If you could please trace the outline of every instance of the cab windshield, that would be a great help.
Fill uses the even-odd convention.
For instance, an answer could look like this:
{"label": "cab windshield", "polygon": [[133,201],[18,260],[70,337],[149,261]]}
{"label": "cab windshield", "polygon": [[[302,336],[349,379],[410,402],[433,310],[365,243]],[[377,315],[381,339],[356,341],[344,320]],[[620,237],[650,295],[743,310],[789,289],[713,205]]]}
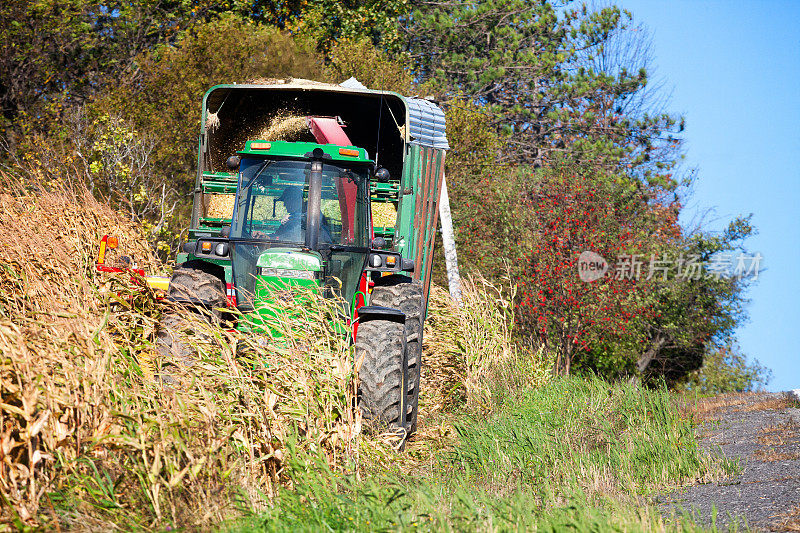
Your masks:
{"label": "cab windshield", "polygon": [[[307,211],[311,163],[307,161],[244,158],[241,162],[238,193],[230,234],[232,240],[248,240],[303,245],[306,239]],[[350,167],[326,161],[323,166],[321,215],[319,246],[340,245],[363,247],[368,246],[367,212],[368,200],[367,180],[368,168],[365,164]]]}

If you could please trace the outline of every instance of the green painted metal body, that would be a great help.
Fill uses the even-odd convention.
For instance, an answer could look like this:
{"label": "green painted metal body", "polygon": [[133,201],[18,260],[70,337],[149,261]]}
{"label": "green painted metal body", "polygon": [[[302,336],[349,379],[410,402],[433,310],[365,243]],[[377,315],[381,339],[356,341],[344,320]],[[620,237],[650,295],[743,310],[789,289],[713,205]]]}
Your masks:
{"label": "green painted metal body", "polygon": [[425,147],[415,144],[409,144],[399,188],[405,194],[398,194],[397,220],[394,232],[393,247],[409,259],[413,259],[418,267],[413,276],[424,283],[426,297],[430,282],[432,256],[438,218],[438,203],[444,171],[444,151]]}
{"label": "green painted metal body", "polygon": [[[254,139],[246,141],[244,149],[237,152],[242,155],[278,157],[295,158],[305,158],[307,154],[318,148],[332,160],[347,163],[359,163],[372,164],[365,149],[354,146],[343,146],[305,142],[267,141]],[[343,155],[342,151],[356,151],[359,155]],[[263,147],[254,149],[254,145]]]}
{"label": "green painted metal body", "polygon": [[[276,310],[273,304],[288,296],[295,300],[303,295],[318,290],[321,285],[318,274],[322,271],[323,264],[321,254],[314,252],[304,252],[291,248],[276,248],[268,249],[258,257],[257,264],[258,268],[270,273],[256,276],[254,300],[257,304],[254,310],[245,315],[245,319],[238,322],[237,328],[244,331],[270,329],[273,334],[278,334],[276,328],[270,327],[270,322],[279,319],[280,312]],[[316,276],[312,279],[304,279],[289,277],[279,274],[283,272],[312,272]]]}
{"label": "green painted metal body", "polygon": [[[202,125],[199,140],[198,165],[191,225],[187,232],[190,240],[206,237],[217,237],[223,227],[231,224],[230,213],[212,212],[209,207],[210,200],[232,197],[236,192],[238,174],[227,170],[223,162],[230,155],[302,158],[318,147],[334,161],[368,163],[373,159],[390,170],[391,180],[387,183],[372,182],[370,192],[371,204],[391,204],[396,211],[395,224],[384,227],[374,227],[374,234],[385,238],[390,248],[416,264],[410,276],[423,282],[426,303],[429,289],[434,240],[438,217],[438,204],[444,170],[445,150],[427,146],[411,137],[409,100],[396,93],[323,85],[289,84],[270,85],[221,85],[211,88],[203,98]],[[284,109],[296,109],[300,115],[339,116],[347,126],[346,132],[357,146],[344,147],[306,142],[294,142],[239,138],[240,130],[258,131],[258,127]],[[313,260],[295,249],[273,248],[258,259],[259,268],[324,271],[326,267],[321,256]],[[275,275],[259,277],[259,298],[267,298],[267,293],[296,286],[320,286],[322,280],[298,280]],[[223,268],[225,280],[229,287],[235,282],[230,261],[203,259],[184,253],[178,255],[178,263],[196,259],[213,262]],[[212,129],[206,119],[211,112],[215,114],[221,126]],[[358,156],[342,154],[341,148],[358,151]]]}

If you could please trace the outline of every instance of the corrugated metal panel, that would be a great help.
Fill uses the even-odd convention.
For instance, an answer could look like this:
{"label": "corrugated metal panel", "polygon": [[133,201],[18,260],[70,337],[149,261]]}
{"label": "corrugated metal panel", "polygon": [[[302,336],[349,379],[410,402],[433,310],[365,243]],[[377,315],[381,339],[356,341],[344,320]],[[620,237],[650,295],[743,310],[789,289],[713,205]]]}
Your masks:
{"label": "corrugated metal panel", "polygon": [[442,110],[434,103],[426,100],[414,98],[407,98],[406,101],[408,106],[409,116],[409,124],[410,142],[433,148],[447,150],[449,146],[446,136],[445,127],[445,116]]}

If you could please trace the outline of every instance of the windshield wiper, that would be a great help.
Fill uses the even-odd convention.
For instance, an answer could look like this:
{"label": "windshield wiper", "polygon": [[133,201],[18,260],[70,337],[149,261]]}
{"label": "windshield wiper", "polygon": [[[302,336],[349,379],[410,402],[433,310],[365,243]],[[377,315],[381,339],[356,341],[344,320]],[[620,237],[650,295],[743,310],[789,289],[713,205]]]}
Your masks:
{"label": "windshield wiper", "polygon": [[275,160],[265,160],[254,176],[242,192],[247,192],[258,179],[261,175],[269,166],[275,162]]}

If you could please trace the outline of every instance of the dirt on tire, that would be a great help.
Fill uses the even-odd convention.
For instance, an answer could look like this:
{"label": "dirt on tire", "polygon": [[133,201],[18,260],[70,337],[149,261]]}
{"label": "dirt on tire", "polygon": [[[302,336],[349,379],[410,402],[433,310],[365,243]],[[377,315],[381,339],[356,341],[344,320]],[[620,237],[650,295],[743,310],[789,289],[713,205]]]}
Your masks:
{"label": "dirt on tire", "polygon": [[189,267],[180,267],[175,269],[171,278],[167,298],[174,301],[190,301],[197,302],[211,309],[225,306],[227,301],[224,282],[217,277],[201,270]]}

